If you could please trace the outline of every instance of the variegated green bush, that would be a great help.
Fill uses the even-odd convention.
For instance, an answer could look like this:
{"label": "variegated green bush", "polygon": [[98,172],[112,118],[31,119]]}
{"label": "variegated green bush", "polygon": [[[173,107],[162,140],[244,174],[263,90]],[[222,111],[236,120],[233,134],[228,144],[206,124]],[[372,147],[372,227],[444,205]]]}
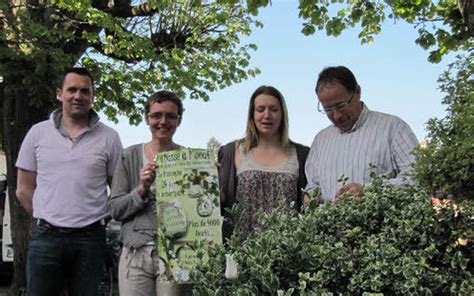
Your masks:
{"label": "variegated green bush", "polygon": [[[354,295],[377,293],[385,295],[448,295],[452,293],[459,295],[470,295],[474,294],[473,260],[473,249],[474,209],[472,200],[458,203],[439,202],[434,204],[429,194],[411,186],[397,187],[382,184],[381,180],[377,180],[365,188],[365,197],[355,198],[347,195],[336,202],[318,205],[312,202],[303,213],[287,214],[277,211],[263,217],[267,226],[266,230],[252,235],[244,240],[236,235],[232,237],[226,249],[218,248],[211,251],[209,262],[193,274],[196,284],[194,290],[195,295],[319,295],[327,293]],[[224,277],[225,254],[232,254],[238,264],[238,280],[229,280]]]}

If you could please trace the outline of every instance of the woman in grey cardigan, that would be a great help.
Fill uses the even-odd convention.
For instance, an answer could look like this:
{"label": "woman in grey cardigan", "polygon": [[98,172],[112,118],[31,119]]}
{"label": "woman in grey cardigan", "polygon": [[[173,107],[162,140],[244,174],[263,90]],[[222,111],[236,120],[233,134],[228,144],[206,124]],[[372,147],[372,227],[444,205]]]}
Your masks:
{"label": "woman in grey cardigan", "polygon": [[182,102],[175,93],[167,91],[159,91],[150,97],[145,107],[144,119],[151,132],[151,142],[136,144],[124,150],[117,164],[113,179],[111,194],[109,205],[112,217],[116,220],[123,222],[119,238],[123,244],[122,252],[119,264],[119,294],[128,296],[141,295],[158,295],[165,291],[158,291],[160,277],[164,270],[155,248],[156,232],[156,207],[154,183],[156,166],[154,161],[157,153],[178,149],[182,146],[173,142],[173,136],[181,122],[183,111]]}

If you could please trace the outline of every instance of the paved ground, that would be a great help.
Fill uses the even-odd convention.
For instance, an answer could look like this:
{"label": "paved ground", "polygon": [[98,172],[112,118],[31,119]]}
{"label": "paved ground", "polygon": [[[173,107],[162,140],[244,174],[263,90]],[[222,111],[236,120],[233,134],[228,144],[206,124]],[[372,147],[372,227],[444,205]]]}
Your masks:
{"label": "paved ground", "polygon": [[[9,294],[10,287],[8,286],[0,286],[0,296],[10,296],[10,292]],[[117,296],[119,295],[118,290],[114,289],[112,296]]]}
{"label": "paved ground", "polygon": [[2,280],[0,283],[0,296],[9,296],[10,285],[9,283],[7,284]]}
{"label": "paved ground", "polygon": [[[12,266],[8,265],[2,265],[0,269],[0,296],[10,296],[9,290],[10,291],[11,280],[12,272],[13,274]],[[115,280],[113,284],[113,289],[112,296],[117,296],[119,295],[118,290],[118,283],[116,279]],[[110,296],[108,295],[103,295],[106,296]]]}
{"label": "paved ground", "polygon": [[9,294],[10,288],[10,278],[6,279],[7,278],[3,277],[0,280],[0,296],[10,296],[10,292]]}
{"label": "paved ground", "polygon": [[0,296],[9,296],[10,285],[10,281],[11,279],[8,275],[2,274],[1,273],[0,282]]}
{"label": "paved ground", "polygon": [[[10,296],[10,292],[9,294],[10,288],[10,284],[5,282],[3,279],[0,279],[0,296]],[[114,286],[114,292],[113,290],[112,296],[119,296],[118,289],[117,285]]]}

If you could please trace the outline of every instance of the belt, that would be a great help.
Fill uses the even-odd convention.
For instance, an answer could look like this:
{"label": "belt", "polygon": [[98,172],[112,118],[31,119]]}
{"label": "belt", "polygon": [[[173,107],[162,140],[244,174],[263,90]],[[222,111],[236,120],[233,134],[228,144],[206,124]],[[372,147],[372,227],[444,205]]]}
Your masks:
{"label": "belt", "polygon": [[89,225],[82,227],[78,228],[70,227],[63,227],[55,226],[46,221],[46,220],[40,218],[36,220],[38,226],[42,226],[50,230],[55,231],[62,233],[82,233],[91,231],[95,230],[101,226],[105,225],[105,220],[101,219]]}

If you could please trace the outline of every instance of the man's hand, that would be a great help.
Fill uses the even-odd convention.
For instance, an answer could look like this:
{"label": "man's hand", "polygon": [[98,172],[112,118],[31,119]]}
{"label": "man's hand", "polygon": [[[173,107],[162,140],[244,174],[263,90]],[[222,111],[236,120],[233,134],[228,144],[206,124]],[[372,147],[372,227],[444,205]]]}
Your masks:
{"label": "man's hand", "polygon": [[24,169],[18,169],[17,180],[17,184],[16,195],[21,204],[26,211],[32,216],[33,211],[32,202],[34,192],[36,188],[36,179],[37,173],[32,171],[22,170]]}
{"label": "man's hand", "polygon": [[361,184],[357,183],[349,183],[347,184],[346,184],[337,191],[335,196],[336,200],[341,196],[344,194],[348,193],[353,196],[356,197],[362,197],[364,196],[363,187]]}

